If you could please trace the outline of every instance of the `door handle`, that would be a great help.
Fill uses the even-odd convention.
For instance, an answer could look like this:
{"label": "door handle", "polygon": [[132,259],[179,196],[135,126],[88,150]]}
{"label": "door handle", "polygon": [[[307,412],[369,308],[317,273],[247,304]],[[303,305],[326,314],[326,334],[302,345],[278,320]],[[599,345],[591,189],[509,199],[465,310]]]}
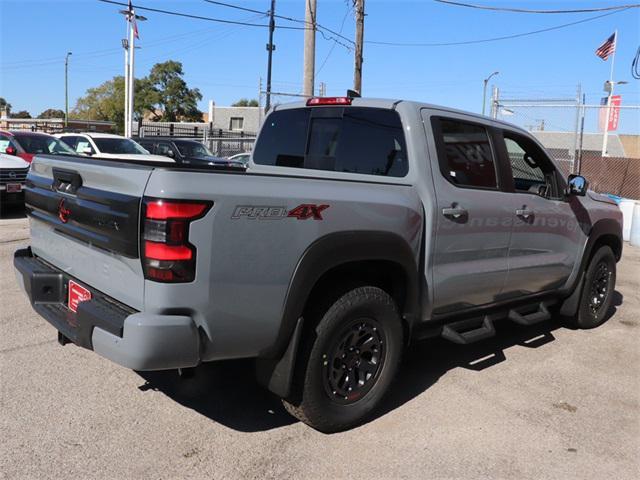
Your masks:
{"label": "door handle", "polygon": [[443,208],[442,210],[442,214],[447,217],[451,217],[455,219],[458,219],[462,217],[467,215],[468,213],[466,209],[458,207],[452,207],[450,208]]}
{"label": "door handle", "polygon": [[529,218],[534,216],[534,212],[531,210],[525,208],[521,209],[517,209],[515,214],[525,220],[528,220]]}

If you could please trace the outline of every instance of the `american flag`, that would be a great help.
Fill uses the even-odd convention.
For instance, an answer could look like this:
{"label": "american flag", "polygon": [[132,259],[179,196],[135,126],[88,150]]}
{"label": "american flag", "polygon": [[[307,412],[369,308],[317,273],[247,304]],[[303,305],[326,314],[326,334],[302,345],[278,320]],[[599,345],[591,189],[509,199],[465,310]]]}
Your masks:
{"label": "american flag", "polygon": [[[132,22],[133,27],[134,31],[134,35],[136,39],[140,39],[137,24],[135,17],[136,16],[130,14],[129,17],[129,21]],[[129,0],[128,5],[128,9],[130,13],[133,9],[133,8],[131,0]]]}
{"label": "american flag", "polygon": [[595,52],[597,56],[605,61],[615,52],[616,44],[616,33],[614,33],[601,45],[598,48]]}

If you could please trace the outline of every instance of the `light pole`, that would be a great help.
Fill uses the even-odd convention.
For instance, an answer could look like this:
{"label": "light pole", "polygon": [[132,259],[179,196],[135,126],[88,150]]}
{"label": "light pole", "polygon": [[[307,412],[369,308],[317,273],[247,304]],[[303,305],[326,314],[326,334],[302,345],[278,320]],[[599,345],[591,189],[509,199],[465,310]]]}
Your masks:
{"label": "light pole", "polygon": [[72,52],[67,52],[65,59],[65,119],[64,124],[66,129],[68,126],[68,115],[69,117],[68,110],[68,64],[69,56],[72,55]]}
{"label": "light pole", "polygon": [[483,80],[483,94],[482,111],[482,115],[485,115],[486,105],[486,96],[487,86],[490,79],[494,76],[499,74],[499,71],[495,71],[488,77]]}
{"label": "light pole", "polygon": [[604,90],[608,93],[606,105],[606,115],[604,120],[603,131],[603,136],[602,157],[608,156],[607,151],[608,137],[609,123],[612,95],[613,97],[614,87],[616,85],[620,85],[627,84],[627,81],[616,81],[608,80],[605,81]]}
{"label": "light pole", "polygon": [[127,10],[120,10],[119,13],[123,14],[127,22],[127,31],[128,39],[123,40],[122,44],[125,50],[125,96],[124,129],[124,135],[129,138],[132,136],[133,124],[134,97],[135,95],[134,89],[135,81],[134,64],[135,58],[135,39],[139,38],[136,24],[136,20],[145,21],[148,19],[144,16],[136,15],[130,1]]}

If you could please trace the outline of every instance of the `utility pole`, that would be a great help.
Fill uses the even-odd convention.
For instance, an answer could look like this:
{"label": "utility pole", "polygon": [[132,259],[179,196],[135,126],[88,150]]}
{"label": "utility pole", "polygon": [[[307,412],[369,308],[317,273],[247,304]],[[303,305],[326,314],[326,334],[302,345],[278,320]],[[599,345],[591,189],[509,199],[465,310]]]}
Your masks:
{"label": "utility pole", "polygon": [[69,115],[68,110],[68,64],[69,56],[72,55],[72,52],[67,52],[65,59],[65,116],[64,125],[66,129],[68,126],[68,119]]}
{"label": "utility pole", "polygon": [[315,66],[315,46],[316,24],[316,0],[305,0],[306,5],[305,12],[304,57],[303,84],[303,95],[310,97],[314,96]]}
{"label": "utility pole", "polygon": [[267,44],[268,58],[268,64],[266,86],[266,100],[265,111],[269,110],[271,103],[271,91],[272,69],[272,58],[273,50],[275,50],[275,46],[273,43],[273,36],[275,28],[275,21],[274,17],[275,13],[275,0],[271,0],[271,7],[269,13],[269,43]]}
{"label": "utility pole", "polygon": [[362,74],[363,52],[364,23],[365,9],[365,0],[354,0],[356,22],[355,37],[355,57],[354,80],[354,89],[358,94],[362,95]]}

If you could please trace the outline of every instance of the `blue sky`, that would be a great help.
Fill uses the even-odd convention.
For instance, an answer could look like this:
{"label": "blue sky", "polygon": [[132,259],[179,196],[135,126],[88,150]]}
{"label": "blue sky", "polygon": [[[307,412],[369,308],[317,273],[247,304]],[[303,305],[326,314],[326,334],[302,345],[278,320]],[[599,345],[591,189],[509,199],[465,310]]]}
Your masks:
{"label": "blue sky", "polygon": [[[618,89],[624,104],[640,104],[640,81],[631,79],[630,64],[640,43],[640,9],[632,9],[556,31],[502,41],[454,46],[426,47],[394,47],[367,43],[364,50],[363,87],[364,96],[409,98],[474,111],[482,109],[482,79],[497,69],[501,73],[491,81],[499,86],[504,96],[534,98],[575,96],[576,85],[581,82],[589,104],[598,103],[611,65],[595,57],[594,50],[617,28],[619,32],[615,79],[630,81]],[[123,55],[120,42],[126,28],[117,6],[90,0],[0,0],[0,94],[12,104],[14,111],[25,109],[35,116],[47,108],[64,108],[64,54],[73,51],[70,63],[70,105],[89,88],[123,72]],[[242,97],[256,98],[260,76],[265,79],[267,29],[219,24],[140,11],[150,20],[139,25],[141,38],[137,54],[136,75],[145,75],[154,63],[171,59],[182,61],[189,85],[200,89],[204,97],[200,106],[205,111],[208,99],[225,106]],[[490,12],[449,6],[430,1],[396,1],[368,0],[364,40],[413,43],[466,41],[520,33],[586,19],[598,13],[543,15]],[[274,91],[299,92],[302,84],[303,31],[276,30],[273,83]],[[342,95],[353,83],[353,52],[317,36],[316,82],[326,82],[328,95]],[[202,0],[138,0],[135,4],[200,15],[262,23],[267,21],[256,15],[206,3]],[[353,39],[354,21],[346,0],[318,0],[318,22]],[[623,0],[577,1],[468,0],[478,4],[553,9],[609,6],[628,2]],[[277,0],[276,13],[304,19],[304,0]],[[623,110],[620,131],[640,134],[640,112]],[[256,10],[268,10],[269,0],[249,1],[227,0]],[[558,114],[552,120],[563,128],[572,129],[571,121]],[[539,114],[533,110],[522,115],[534,123]],[[280,25],[299,25],[280,20]]]}

